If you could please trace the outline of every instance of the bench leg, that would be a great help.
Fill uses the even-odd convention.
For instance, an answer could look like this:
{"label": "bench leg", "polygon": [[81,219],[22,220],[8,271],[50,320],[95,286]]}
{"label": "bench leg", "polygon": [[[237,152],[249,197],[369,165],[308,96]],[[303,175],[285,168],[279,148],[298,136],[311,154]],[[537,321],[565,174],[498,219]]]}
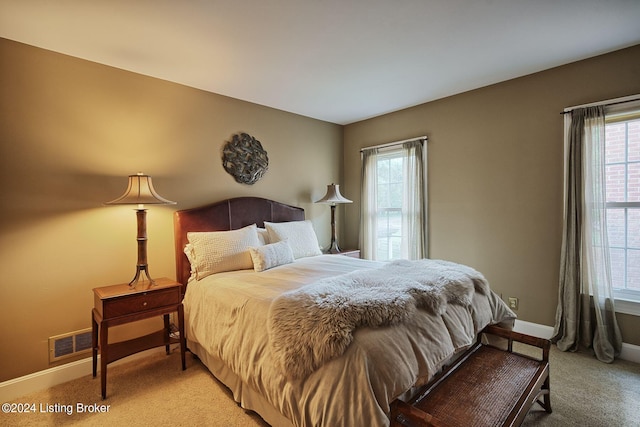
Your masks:
{"label": "bench leg", "polygon": [[[548,413],[552,413],[550,398],[550,390],[549,377],[547,377],[544,382],[538,395],[535,401]],[[540,401],[540,396],[542,396],[544,400]]]}
{"label": "bench leg", "polygon": [[550,399],[550,381],[548,375],[543,385],[542,389],[546,391],[546,392],[543,398],[544,402],[543,406],[546,412],[548,413],[552,413],[552,411]]}

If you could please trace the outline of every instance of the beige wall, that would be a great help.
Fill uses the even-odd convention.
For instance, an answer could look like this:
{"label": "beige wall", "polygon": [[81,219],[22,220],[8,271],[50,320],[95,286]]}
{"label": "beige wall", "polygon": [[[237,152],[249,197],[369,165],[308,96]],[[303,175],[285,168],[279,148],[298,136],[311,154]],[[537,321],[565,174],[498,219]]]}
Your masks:
{"label": "beige wall", "polygon": [[[559,250],[561,234],[562,118],[559,113],[563,107],[640,92],[640,46],[562,67],[343,127],[166,82],[0,39],[0,267],[3,279],[0,289],[0,381],[48,368],[47,337],[89,327],[93,287],[127,281],[133,276],[136,257],[135,214],[127,207],[102,207],[102,203],[120,195],[126,186],[126,175],[140,171],[153,175],[158,192],[179,205],[148,209],[149,261],[152,276],[175,276],[172,212],[233,196],[257,195],[304,207],[316,228],[323,246],[329,243],[329,209],[310,202],[323,196],[327,182],[341,182],[342,193],[356,203],[339,207],[346,220],[338,219],[342,248],[358,246],[359,148],[424,134],[429,135],[430,256],[468,263],[484,272],[498,292],[521,299],[520,319],[552,326],[556,302]],[[239,185],[221,168],[220,151],[225,142],[236,132],[247,132],[260,140],[270,156],[270,171],[254,186]],[[640,322],[634,316],[620,316],[625,342],[640,345]],[[119,339],[158,325],[155,320],[134,328],[121,328],[113,335]]]}
{"label": "beige wall", "polygon": [[[519,318],[523,320],[553,326],[557,300],[562,221],[563,117],[560,112],[566,107],[640,93],[640,45],[631,48],[498,84],[346,126],[344,132],[344,189],[356,203],[345,209],[345,243],[352,245],[358,241],[360,170],[359,150],[363,147],[423,135],[428,135],[428,168],[430,256],[462,262],[475,267],[485,274],[495,290],[505,297],[520,298]],[[640,346],[640,319],[634,316],[619,315],[624,341]]]}
{"label": "beige wall", "polygon": [[[306,208],[307,217],[313,220],[322,245],[329,245],[330,211],[327,206],[311,203],[323,196],[328,183],[341,181],[342,127],[335,125],[170,83],[0,39],[0,270],[2,274],[0,293],[0,381],[49,368],[47,337],[90,327],[90,310],[93,305],[93,287],[130,281],[134,273],[136,258],[136,226],[134,210],[127,207],[102,207],[102,203],[118,197],[126,188],[126,175],[142,171],[153,176],[156,189],[163,196],[179,203],[175,206],[150,207],[148,214],[149,258],[150,271],[153,277],[175,277],[172,212],[234,196],[257,195]],[[261,141],[270,158],[269,170],[262,180],[252,186],[238,184],[221,167],[221,148],[237,132],[247,132]],[[114,336],[125,337],[133,330],[121,328]],[[137,329],[156,327],[156,318],[150,324],[139,325]]]}

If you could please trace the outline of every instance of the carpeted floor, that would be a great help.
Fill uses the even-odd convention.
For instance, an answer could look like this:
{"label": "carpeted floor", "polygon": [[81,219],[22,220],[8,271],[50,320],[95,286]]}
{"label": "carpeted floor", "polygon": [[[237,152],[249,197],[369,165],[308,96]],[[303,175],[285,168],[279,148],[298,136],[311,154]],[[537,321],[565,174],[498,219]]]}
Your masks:
{"label": "carpeted floor", "polygon": [[560,351],[552,345],[550,357],[550,379],[552,414],[547,414],[538,405],[534,406],[522,426],[567,427],[573,426],[590,427],[640,427],[640,364],[619,360],[610,365],[599,361],[589,352],[572,353]]}
{"label": "carpeted floor", "polygon": [[[179,352],[175,351],[168,357],[161,353],[109,368],[107,398],[104,402],[100,396],[100,381],[89,375],[13,401],[18,404],[24,404],[35,409],[35,413],[12,413],[0,415],[0,425],[15,426],[54,426],[63,425],[92,426],[116,425],[121,426],[248,426],[269,427],[260,417],[239,407],[233,400],[230,391],[216,380],[198,360],[187,355],[187,371],[180,371]],[[546,414],[537,404],[528,415],[523,426],[557,426],[606,427],[640,426],[640,365],[619,360],[612,365],[602,364],[586,353],[563,353],[552,347],[551,358],[551,399],[553,414]],[[94,409],[93,405],[108,405],[107,412],[78,412],[78,404],[87,405],[87,410]],[[366,427],[368,423],[364,419],[361,427]]]}

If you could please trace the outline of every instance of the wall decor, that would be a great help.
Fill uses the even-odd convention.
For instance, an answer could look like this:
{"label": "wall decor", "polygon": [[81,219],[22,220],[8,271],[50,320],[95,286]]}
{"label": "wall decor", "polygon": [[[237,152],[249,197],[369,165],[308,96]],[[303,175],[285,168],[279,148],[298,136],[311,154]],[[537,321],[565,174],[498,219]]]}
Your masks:
{"label": "wall decor", "polygon": [[234,134],[232,140],[227,142],[223,149],[223,166],[228,173],[234,177],[237,182],[251,185],[261,179],[268,169],[268,157],[260,142],[252,136],[245,133]]}

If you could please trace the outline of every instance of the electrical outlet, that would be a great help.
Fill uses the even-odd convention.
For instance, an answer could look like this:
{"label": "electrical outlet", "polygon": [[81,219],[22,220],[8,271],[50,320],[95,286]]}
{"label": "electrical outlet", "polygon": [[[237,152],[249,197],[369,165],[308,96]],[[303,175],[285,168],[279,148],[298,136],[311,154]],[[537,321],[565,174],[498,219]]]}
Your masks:
{"label": "electrical outlet", "polygon": [[518,308],[519,303],[518,298],[513,297],[509,297],[508,300],[508,304],[511,309],[517,310]]}

